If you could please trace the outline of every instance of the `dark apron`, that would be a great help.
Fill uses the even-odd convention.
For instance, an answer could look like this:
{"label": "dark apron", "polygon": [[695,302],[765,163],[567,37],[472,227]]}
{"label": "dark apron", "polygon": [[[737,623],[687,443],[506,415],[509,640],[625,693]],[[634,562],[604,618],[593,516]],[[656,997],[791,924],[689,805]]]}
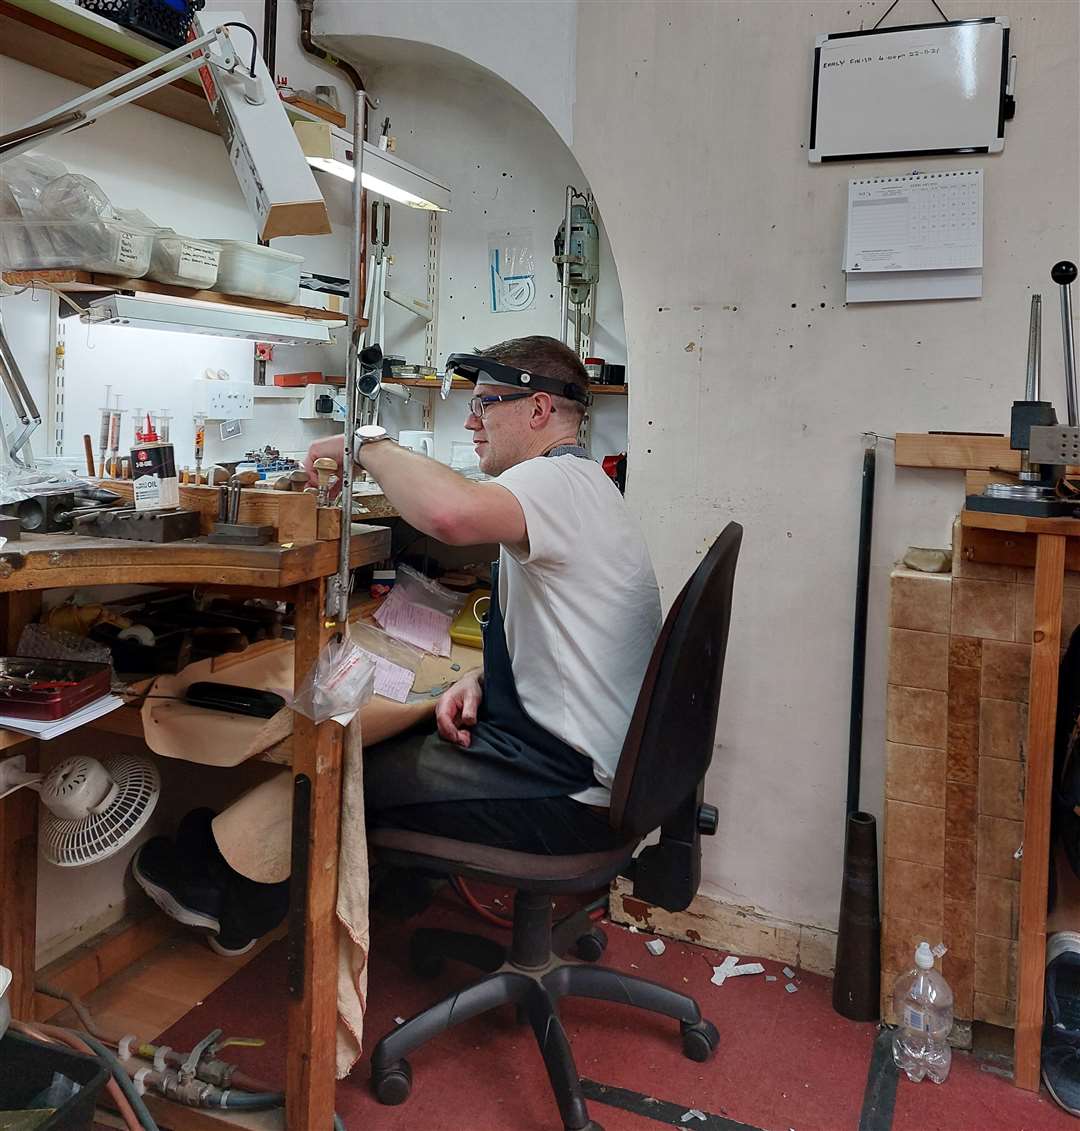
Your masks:
{"label": "dark apron", "polygon": [[[483,628],[484,677],[482,698],[469,748],[460,748],[436,735],[406,736],[380,743],[365,758],[365,796],[368,809],[380,810],[410,804],[487,799],[528,799],[569,796],[597,785],[591,760],[535,723],[522,706],[514,681],[499,598],[499,563],[493,565],[489,620]],[[568,454],[585,456],[584,449],[568,445],[551,450],[547,455]]]}

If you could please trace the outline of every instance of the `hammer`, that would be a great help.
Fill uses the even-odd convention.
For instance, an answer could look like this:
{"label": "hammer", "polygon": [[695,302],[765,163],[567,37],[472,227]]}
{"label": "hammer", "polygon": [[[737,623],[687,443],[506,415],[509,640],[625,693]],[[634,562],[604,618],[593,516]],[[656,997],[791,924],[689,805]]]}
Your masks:
{"label": "hammer", "polygon": [[338,465],[334,459],[327,457],[320,457],[314,461],[313,465],[318,477],[318,498],[317,502],[319,506],[326,506],[329,502],[329,492],[337,477]]}

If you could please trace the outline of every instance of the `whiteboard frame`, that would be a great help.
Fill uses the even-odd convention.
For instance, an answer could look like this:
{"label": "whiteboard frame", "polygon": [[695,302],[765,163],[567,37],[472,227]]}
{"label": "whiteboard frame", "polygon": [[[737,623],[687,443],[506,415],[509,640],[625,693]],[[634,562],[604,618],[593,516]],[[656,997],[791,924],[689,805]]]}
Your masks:
{"label": "whiteboard frame", "polygon": [[[982,154],[1000,152],[1004,145],[1010,59],[1009,51],[1010,31],[1008,20],[1001,17],[985,17],[973,19],[939,22],[818,35],[815,44],[808,157],[810,164],[860,160],[876,160],[922,156],[942,156],[962,154]],[[821,73],[822,49],[828,42],[859,37],[880,36],[922,30],[937,30],[962,26],[971,24],[996,24],[1002,27],[1002,51],[998,105],[998,119],[996,136],[989,145],[948,148],[874,151],[839,154],[823,154],[817,149],[819,84]]]}

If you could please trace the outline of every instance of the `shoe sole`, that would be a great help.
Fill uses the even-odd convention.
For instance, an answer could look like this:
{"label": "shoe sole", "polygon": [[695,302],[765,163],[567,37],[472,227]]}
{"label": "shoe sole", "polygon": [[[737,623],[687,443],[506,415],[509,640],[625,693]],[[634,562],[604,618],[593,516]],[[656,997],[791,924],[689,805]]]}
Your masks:
{"label": "shoe sole", "polygon": [[142,872],[139,866],[139,854],[135,855],[132,866],[132,874],[139,886],[163,913],[183,925],[208,930],[217,933],[220,929],[220,922],[211,916],[205,915],[183,905],[165,888],[157,884]]}
{"label": "shoe sole", "polygon": [[1055,1091],[1044,1069],[1041,1071],[1042,1079],[1049,1093],[1058,1106],[1073,1116],[1080,1117],[1080,1109],[1071,1107],[1062,1101]]}
{"label": "shoe sole", "polygon": [[244,945],[238,948],[228,948],[222,945],[216,936],[212,936],[207,939],[209,947],[216,953],[221,956],[229,958],[239,957],[249,952],[255,945],[258,940],[254,938],[250,940]]}

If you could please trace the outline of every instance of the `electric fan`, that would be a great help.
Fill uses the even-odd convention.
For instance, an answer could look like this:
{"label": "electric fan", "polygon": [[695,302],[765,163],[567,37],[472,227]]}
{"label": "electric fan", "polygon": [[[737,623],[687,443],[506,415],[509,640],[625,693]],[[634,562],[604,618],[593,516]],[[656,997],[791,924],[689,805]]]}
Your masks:
{"label": "electric fan", "polygon": [[43,858],[60,867],[78,867],[103,861],[127,846],[148,821],[160,796],[160,778],[156,766],[149,760],[116,753],[100,760],[80,755],[63,760],[45,775],[25,773],[25,757],[13,757],[0,764],[0,798],[24,785],[37,790],[48,813],[39,830],[39,842]]}

